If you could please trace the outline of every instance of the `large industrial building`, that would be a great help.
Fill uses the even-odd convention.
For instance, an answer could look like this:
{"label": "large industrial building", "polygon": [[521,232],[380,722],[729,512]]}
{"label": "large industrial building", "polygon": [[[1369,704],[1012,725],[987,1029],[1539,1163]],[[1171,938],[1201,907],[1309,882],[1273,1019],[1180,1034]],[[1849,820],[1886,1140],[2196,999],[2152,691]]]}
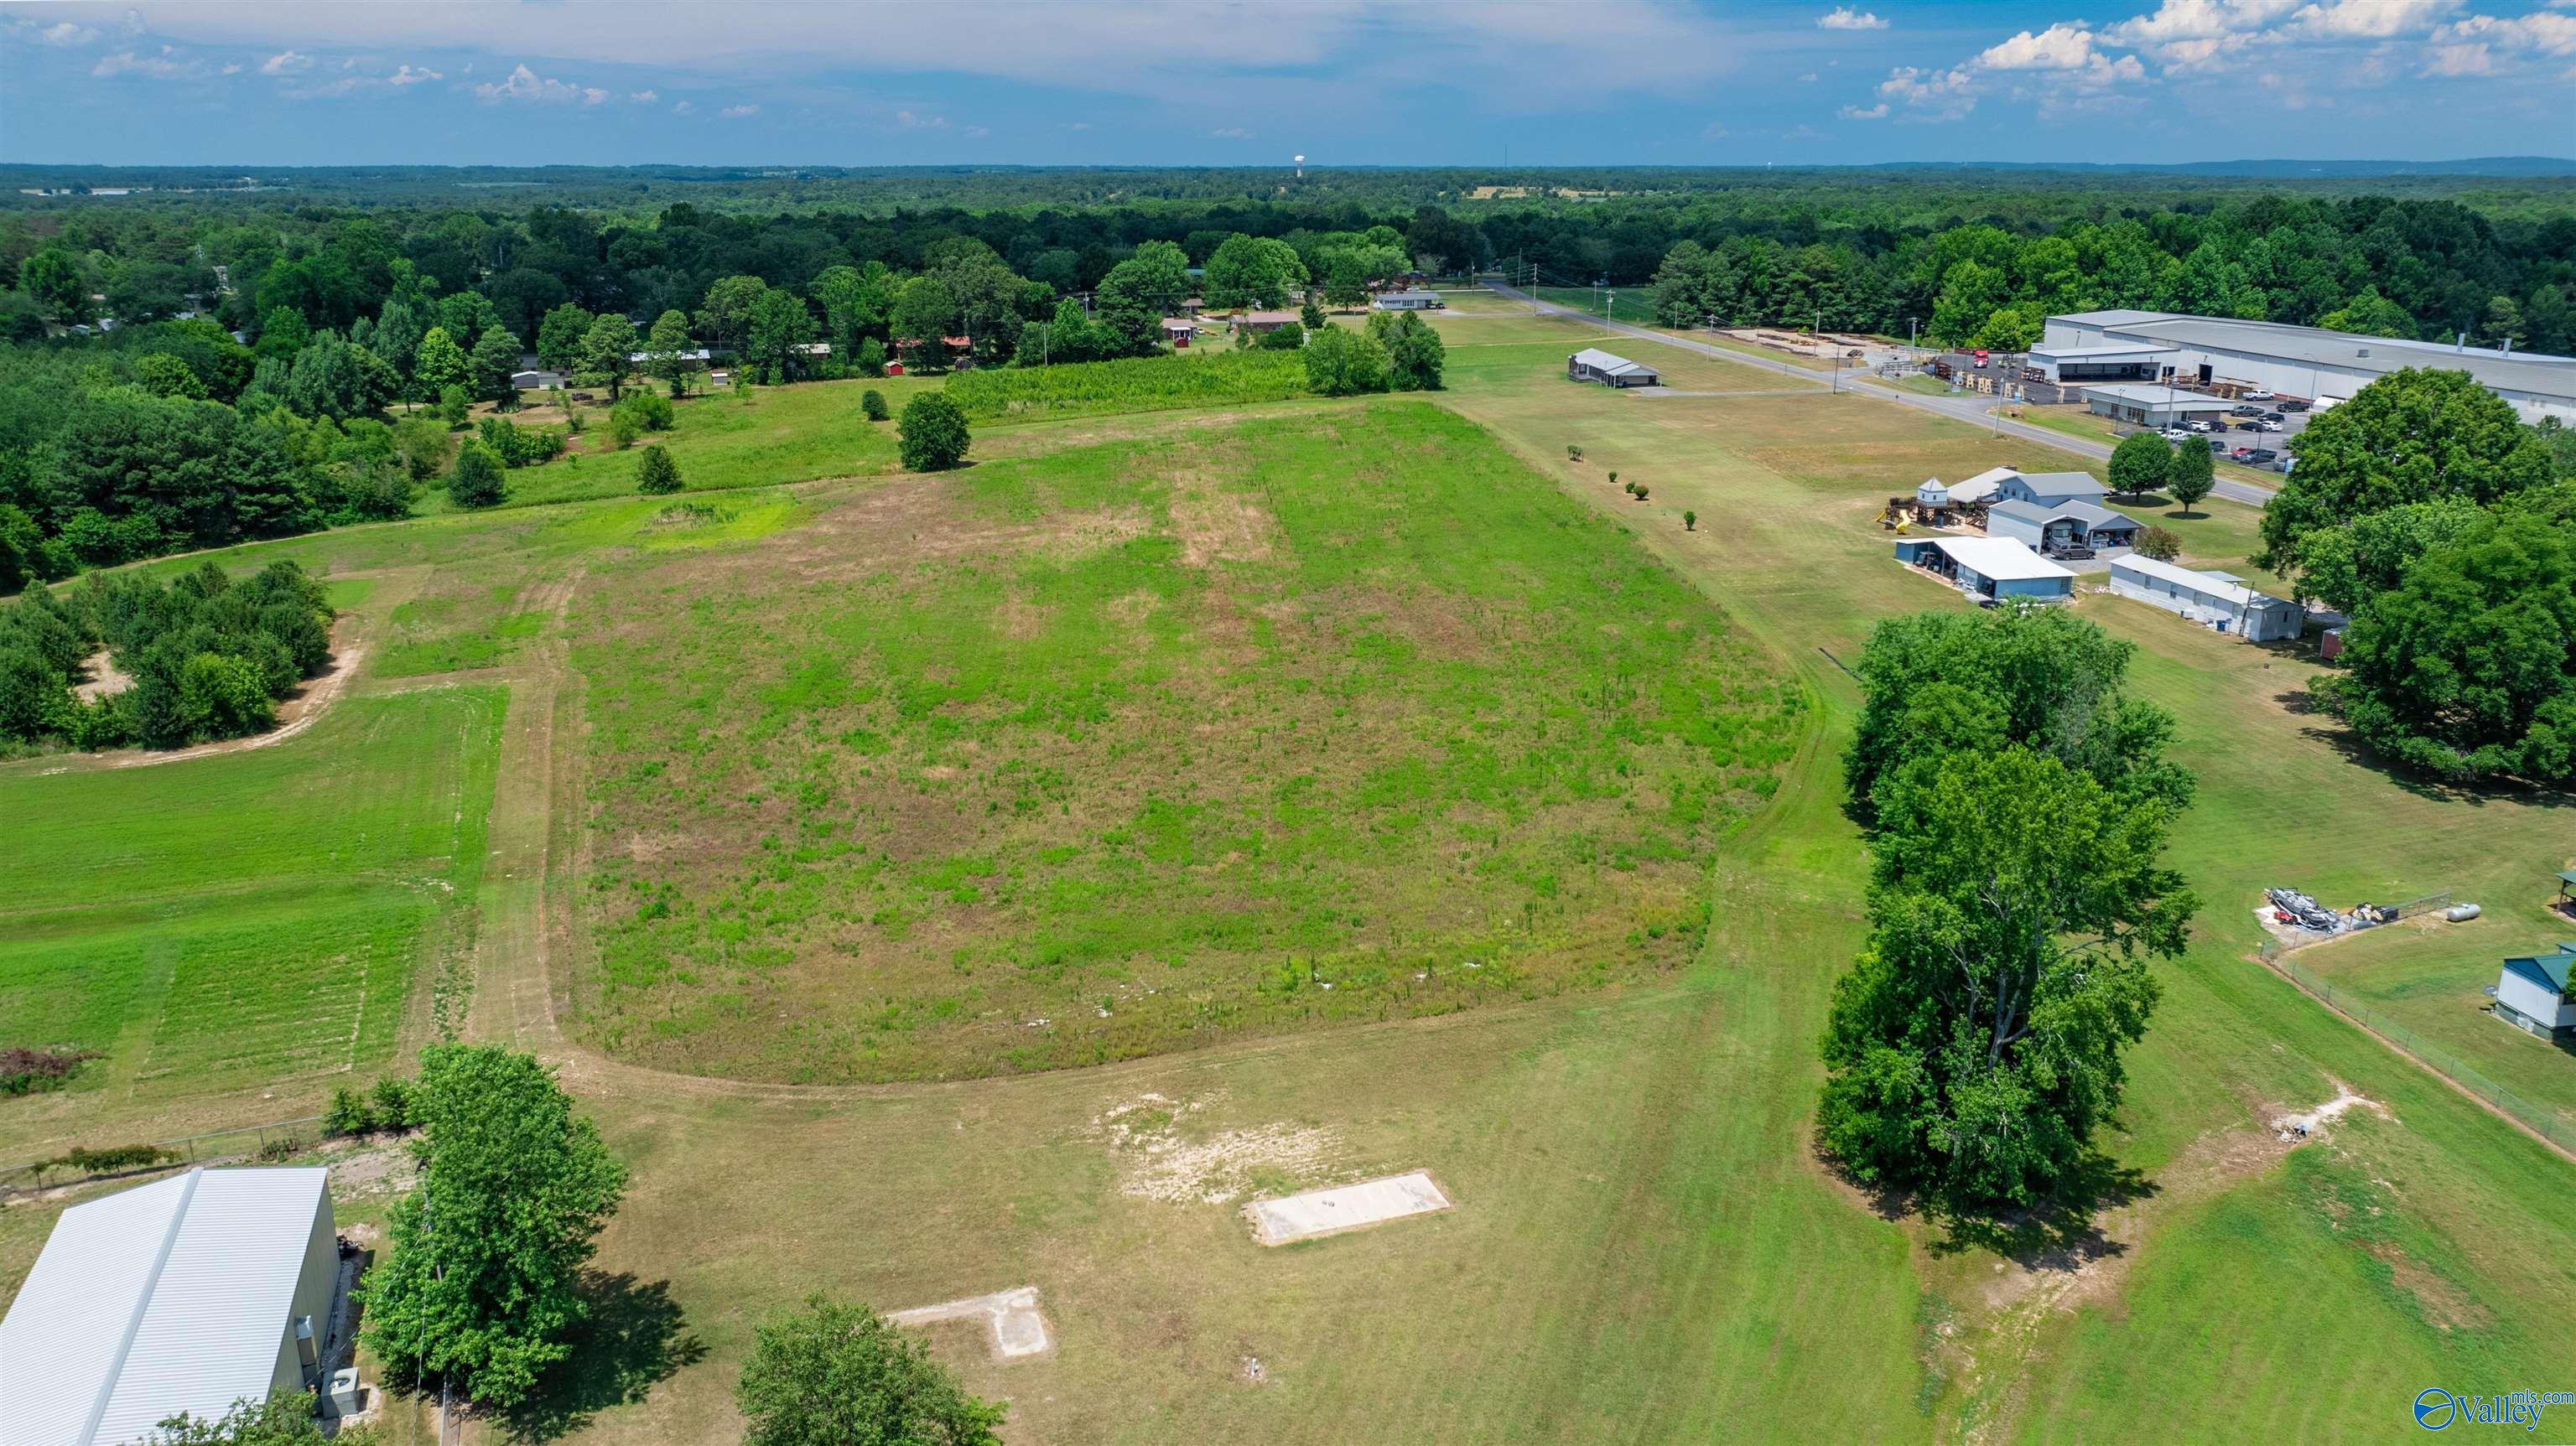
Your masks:
{"label": "large industrial building", "polygon": [[2034,380],[2053,383],[2175,382],[2309,399],[2322,408],[2340,402],[2382,375],[2408,366],[2465,371],[2510,404],[2526,423],[2554,415],[2576,425],[2576,359],[2339,333],[2312,327],[2121,309],[2048,317],[2042,343],[2029,351],[2025,367]]}
{"label": "large industrial building", "polygon": [[110,1446],[152,1438],[159,1423],[183,1412],[212,1422],[237,1403],[313,1386],[328,1358],[340,1269],[336,1231],[323,1168],[201,1169],[70,1207],[62,1213],[0,1327],[0,1441],[10,1446]]}

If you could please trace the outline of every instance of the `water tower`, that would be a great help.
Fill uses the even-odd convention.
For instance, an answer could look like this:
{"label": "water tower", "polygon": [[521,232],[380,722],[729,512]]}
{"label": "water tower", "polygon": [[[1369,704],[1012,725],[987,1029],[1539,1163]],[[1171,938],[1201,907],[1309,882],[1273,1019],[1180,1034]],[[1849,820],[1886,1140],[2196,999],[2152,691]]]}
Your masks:
{"label": "water tower", "polygon": [[1303,172],[1303,164],[1306,158],[1303,154],[1297,154],[1294,158],[1296,169],[1296,179],[1302,180]]}

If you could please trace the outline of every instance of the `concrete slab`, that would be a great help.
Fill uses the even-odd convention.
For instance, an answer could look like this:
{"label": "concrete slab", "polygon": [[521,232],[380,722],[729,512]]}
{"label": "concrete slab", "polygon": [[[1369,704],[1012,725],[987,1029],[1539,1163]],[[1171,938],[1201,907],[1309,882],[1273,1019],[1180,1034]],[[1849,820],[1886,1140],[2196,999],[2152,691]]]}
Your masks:
{"label": "concrete slab", "polygon": [[1453,1208],[1453,1204],[1426,1172],[1416,1172],[1276,1199],[1253,1201],[1243,1212],[1252,1223],[1257,1244],[1276,1245],[1338,1233]]}
{"label": "concrete slab", "polygon": [[1038,1289],[1032,1286],[891,1313],[885,1317],[890,1323],[911,1326],[949,1320],[982,1318],[988,1320],[994,1356],[1005,1361],[1044,1353],[1051,1344],[1038,1304]]}

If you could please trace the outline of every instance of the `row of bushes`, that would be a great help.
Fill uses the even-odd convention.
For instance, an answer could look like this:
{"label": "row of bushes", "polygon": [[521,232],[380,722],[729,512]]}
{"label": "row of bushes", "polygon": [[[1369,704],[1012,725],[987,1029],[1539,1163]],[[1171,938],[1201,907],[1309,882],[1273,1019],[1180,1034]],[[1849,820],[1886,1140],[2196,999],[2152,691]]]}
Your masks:
{"label": "row of bushes", "polygon": [[[238,582],[211,560],[166,585],[140,576],[92,577],[65,596],[34,592],[0,611],[0,739],[28,745],[59,741],[84,750],[136,743],[162,748],[262,731],[274,723],[276,701],[328,663],[332,615],[319,582],[283,560]],[[102,646],[133,684],[121,692],[84,701],[72,693],[72,681],[90,655]]]}
{"label": "row of bushes", "polygon": [[420,1123],[416,1086],[395,1076],[380,1078],[365,1095],[348,1086],[336,1088],[323,1116],[324,1134],[335,1137],[358,1136],[384,1131],[402,1131]]}

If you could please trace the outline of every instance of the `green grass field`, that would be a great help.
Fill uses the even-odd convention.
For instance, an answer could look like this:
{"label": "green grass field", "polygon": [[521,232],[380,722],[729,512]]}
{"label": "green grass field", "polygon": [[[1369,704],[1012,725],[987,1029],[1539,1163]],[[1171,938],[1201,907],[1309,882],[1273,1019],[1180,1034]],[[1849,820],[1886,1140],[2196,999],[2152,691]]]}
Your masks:
{"label": "green grass field", "polygon": [[1707,849],[1772,788],[1796,709],[1708,604],[1470,427],[1425,402],[1394,400],[1153,442],[1108,443],[871,488],[774,548],[601,572],[574,639],[595,723],[598,973],[582,991],[592,1036],[614,1054],[698,1072],[804,1080],[942,1077],[1088,1063],[1337,1020],[1413,1017],[1668,972],[1696,950]]}
{"label": "green grass field", "polygon": [[[895,423],[867,421],[859,403],[864,390],[879,389],[897,414],[911,396],[943,384],[938,377],[903,377],[816,383],[709,393],[676,403],[674,428],[667,434],[646,434],[625,451],[610,450],[607,405],[583,406],[586,429],[563,457],[539,467],[514,469],[507,474],[507,507],[633,495],[643,446],[664,444],[680,465],[687,490],[716,490],[897,471]],[[433,490],[425,495],[430,507],[445,508],[445,493]],[[541,422],[558,415],[546,410],[532,418]]]}
{"label": "green grass field", "polygon": [[263,749],[157,767],[49,775],[27,765],[0,772],[0,812],[14,821],[0,873],[0,1006],[10,1042],[100,1050],[69,1093],[0,1103],[0,1159],[128,1106],[381,1068],[394,1054],[432,954],[460,943],[461,907],[480,877],[482,816],[490,801],[502,696],[488,690],[448,690],[340,701],[301,746]]}
{"label": "green grass field", "polygon": [[[1959,602],[1890,558],[1885,496],[2001,463],[2062,471],[2062,454],[1861,396],[1637,397],[1561,380],[1591,325],[1527,319],[1462,292],[1446,394],[995,428],[971,470],[928,480],[872,475],[718,499],[742,511],[677,525],[635,498],[362,529],[251,548],[371,584],[358,621],[428,641],[528,625],[496,657],[511,678],[572,643],[553,766],[513,715],[499,791],[569,844],[543,865],[569,927],[529,991],[643,1060],[771,1074],[782,1036],[846,1079],[979,1034],[954,1021],[1008,998],[1010,1048],[1146,1024],[1148,1048],[1193,1040],[1155,1009],[1192,1005],[1210,915],[1251,920],[1264,961],[1320,966],[1199,1049],[967,1083],[793,1092],[638,1076],[577,1053],[564,1075],[636,1175],[598,1264],[666,1288],[705,1359],[578,1422],[577,1440],[650,1446],[734,1439],[731,1387],[760,1315],[820,1288],[892,1308],[1036,1284],[1056,1349],[1001,1366],[965,1327],[932,1336],[975,1391],[1010,1399],[1013,1442],[2372,1441],[2407,1435],[2418,1390],[2561,1389],[2576,1288],[2576,1170],[2252,962],[2259,888],[2289,882],[2336,903],[2449,890],[2489,906],[2475,925],[2392,931],[2296,956],[2536,1099],[2564,1101],[2575,1063],[2477,1012],[2498,957],[2576,934],[2543,908],[2567,852],[2558,800],[2426,790],[2378,771],[2303,696],[2316,664],[2097,593],[2076,608],[2138,646],[2133,685],[2177,714],[2173,751],[2201,780],[2172,854],[2204,901],[2191,952],[2157,971],[2165,992],[2108,1147],[2141,1181],[2067,1254],[2006,1257],[1873,1207],[1818,1164],[1810,1135],[1827,992],[1860,943],[1866,858],[1838,785],[1857,690],[1839,669],[1881,617]],[[1708,919],[1703,943],[1603,934],[1619,984],[1406,1019],[1404,949],[1448,959],[1535,900],[1658,908],[1687,874]],[[25,815],[18,787],[158,791],[99,813],[217,837],[252,805],[186,770],[257,765],[267,798],[355,765],[330,723],[270,751],[125,773],[0,777],[0,807]],[[1235,1209],[1247,1195],[1429,1168],[1456,1211],[1276,1251],[1252,1246]],[[1669,791],[1719,745],[1601,721],[1604,698],[1672,714],[1687,678],[1745,725],[1728,789],[1685,831]],[[2196,562],[2242,572],[2256,512],[2214,500],[2172,526]],[[1324,972],[1332,939],[1402,925],[1390,979]],[[42,1242],[43,1204],[0,1211],[0,1290]],[[2295,1148],[2271,1123],[2342,1089],[2371,1101]],[[251,896],[286,895],[310,860],[258,850],[231,865]],[[204,1108],[305,1113],[330,1075]],[[1710,391],[1779,392],[1777,374],[1689,358]],[[790,991],[883,967],[913,971],[904,990]],[[86,1098],[0,1101],[4,1129]],[[167,1016],[123,1004],[121,1034],[149,1041]],[[659,967],[669,978],[607,999],[614,971]],[[537,882],[517,873],[487,906],[525,909]],[[1175,971],[1148,929],[1195,929]],[[96,910],[106,886],[33,879]],[[191,1107],[179,1075],[137,1107]],[[432,746],[386,736],[385,767]],[[456,691],[342,702],[388,709]]]}

